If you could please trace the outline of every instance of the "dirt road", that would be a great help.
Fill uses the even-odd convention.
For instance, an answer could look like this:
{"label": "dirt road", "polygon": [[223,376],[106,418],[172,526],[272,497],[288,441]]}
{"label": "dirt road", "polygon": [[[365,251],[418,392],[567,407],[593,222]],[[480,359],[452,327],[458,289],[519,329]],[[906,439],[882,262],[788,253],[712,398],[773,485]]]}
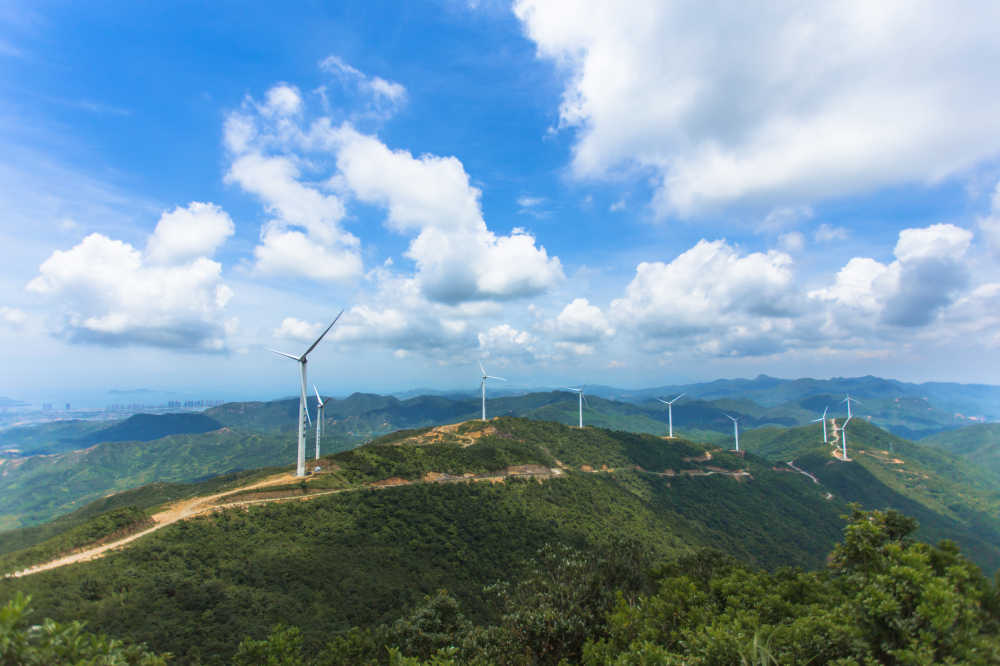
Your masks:
{"label": "dirt road", "polygon": [[[291,473],[281,473],[251,485],[207,496],[202,496],[176,502],[164,510],[152,516],[153,526],[115,541],[67,555],[63,557],[22,570],[5,576],[16,578],[80,562],[89,561],[100,557],[111,551],[122,547],[146,535],[178,521],[212,511],[216,508],[214,504],[218,499],[237,492],[274,485],[294,483],[297,479]],[[226,506],[237,506],[244,503],[235,503]]]}

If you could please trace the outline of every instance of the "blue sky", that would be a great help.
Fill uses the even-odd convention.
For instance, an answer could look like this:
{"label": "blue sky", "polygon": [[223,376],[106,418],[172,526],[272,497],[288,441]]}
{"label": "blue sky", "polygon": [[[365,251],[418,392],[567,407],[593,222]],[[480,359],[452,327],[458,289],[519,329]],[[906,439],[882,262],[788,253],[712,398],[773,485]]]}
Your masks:
{"label": "blue sky", "polygon": [[99,7],[44,2],[0,4],[0,285],[0,396],[106,403],[108,389],[146,387],[190,396],[267,397],[294,392],[294,370],[265,348],[297,350],[342,307],[345,316],[313,357],[311,375],[326,393],[475,386],[478,359],[519,386],[595,383],[640,386],[765,373],[788,377],[876,374],[910,380],[993,382],[1000,359],[1000,107],[993,3],[848,3],[802,12],[792,3],[720,13],[696,3],[520,2],[359,3],[104,3]]}

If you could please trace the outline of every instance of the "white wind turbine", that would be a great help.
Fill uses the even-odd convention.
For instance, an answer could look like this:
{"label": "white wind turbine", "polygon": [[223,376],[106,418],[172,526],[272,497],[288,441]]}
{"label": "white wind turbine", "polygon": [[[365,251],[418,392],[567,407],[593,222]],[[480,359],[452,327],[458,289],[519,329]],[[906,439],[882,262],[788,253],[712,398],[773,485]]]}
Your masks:
{"label": "white wind turbine", "polygon": [[824,410],[823,416],[818,419],[813,420],[810,422],[823,422],[823,431],[824,443],[827,444],[828,442],[827,429],[826,418],[828,409],[828,405]]}
{"label": "white wind turbine", "polygon": [[672,400],[668,401],[658,398],[656,399],[660,402],[667,405],[668,415],[668,437],[673,439],[672,428],[672,404],[680,398],[686,394],[682,393],[673,398]]}
{"label": "white wind turbine", "polygon": [[852,419],[851,404],[853,402],[858,404],[862,404],[858,399],[853,398],[847,394],[845,398],[842,402],[847,403],[847,408],[848,420]]}
{"label": "white wind turbine", "polygon": [[734,425],[734,432],[735,450],[737,453],[740,451],[739,446],[738,431],[738,427],[739,417],[735,417],[725,414],[725,416],[731,420]]}
{"label": "white wind turbine", "polygon": [[479,364],[482,373],[481,382],[482,410],[482,421],[486,421],[486,392],[485,394],[486,382],[489,379],[493,379],[503,381],[508,381],[502,377],[492,376],[487,374],[481,362]]}
{"label": "white wind turbine", "polygon": [[584,392],[582,388],[577,388],[567,387],[566,391],[567,390],[577,393],[579,398],[579,428],[583,428],[582,414],[582,410],[584,399]]}
{"label": "white wind turbine", "polygon": [[305,476],[305,444],[306,422],[311,422],[307,407],[307,357],[325,336],[343,313],[342,309],[333,321],[304,353],[298,356],[272,349],[269,351],[296,361],[300,364],[301,386],[299,408],[296,476],[301,477]]}
{"label": "white wind turbine", "polygon": [[314,383],[314,389],[317,399],[317,412],[316,435],[316,449],[315,458],[318,462],[320,455],[320,447],[322,432],[324,428],[324,410],[326,403],[321,397],[317,387]]}

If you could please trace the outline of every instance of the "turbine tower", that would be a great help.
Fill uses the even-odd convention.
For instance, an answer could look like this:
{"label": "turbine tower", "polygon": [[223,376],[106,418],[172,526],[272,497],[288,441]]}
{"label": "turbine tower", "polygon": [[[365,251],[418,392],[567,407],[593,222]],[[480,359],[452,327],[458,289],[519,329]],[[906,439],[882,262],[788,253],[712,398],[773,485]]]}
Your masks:
{"label": "turbine tower", "polygon": [[842,461],[848,461],[847,451],[846,444],[846,434],[847,426],[852,417],[850,415],[845,421],[841,427],[842,443]]}
{"label": "turbine tower", "polygon": [[315,458],[318,462],[320,455],[320,447],[321,437],[324,426],[324,410],[326,402],[322,400],[319,391],[314,383],[314,389],[317,399],[317,412],[316,435],[316,449]]}
{"label": "turbine tower", "polygon": [[503,381],[508,381],[501,377],[489,376],[486,372],[481,362],[479,364],[482,373],[481,382],[482,408],[482,421],[486,421],[486,392],[485,394],[486,382],[489,379],[493,379]]}
{"label": "turbine tower", "polygon": [[582,413],[582,409],[584,398],[584,392],[582,388],[575,388],[567,387],[567,390],[577,393],[579,397],[579,428],[583,429]]}
{"label": "turbine tower", "polygon": [[731,416],[728,413],[724,415],[731,420],[734,425],[734,432],[735,450],[738,454],[739,452],[738,426],[739,418]]}
{"label": "turbine tower", "polygon": [[818,419],[813,420],[810,422],[823,422],[823,438],[824,444],[828,443],[826,419],[828,409],[828,405],[824,410],[823,416]]}
{"label": "turbine tower", "polygon": [[660,402],[667,405],[668,415],[668,437],[673,439],[672,428],[672,404],[680,398],[686,394],[682,393],[673,398],[672,400],[668,401],[658,398],[656,399]]}
{"label": "turbine tower", "polygon": [[271,349],[272,353],[297,361],[300,366],[301,384],[299,408],[297,460],[296,467],[296,477],[305,477],[305,448],[306,422],[311,420],[307,407],[307,357],[325,336],[343,314],[343,309],[333,321],[309,347],[305,352],[298,356]]}

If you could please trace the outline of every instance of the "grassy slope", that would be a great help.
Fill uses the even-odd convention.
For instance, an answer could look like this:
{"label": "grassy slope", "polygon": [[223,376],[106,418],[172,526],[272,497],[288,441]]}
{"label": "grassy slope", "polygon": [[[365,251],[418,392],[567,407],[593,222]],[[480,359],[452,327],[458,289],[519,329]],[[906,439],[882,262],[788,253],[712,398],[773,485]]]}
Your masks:
{"label": "grassy slope", "polygon": [[937,447],[955,455],[960,456],[972,464],[988,472],[1000,482],[1000,422],[974,425],[938,434],[921,440],[921,444]]}

